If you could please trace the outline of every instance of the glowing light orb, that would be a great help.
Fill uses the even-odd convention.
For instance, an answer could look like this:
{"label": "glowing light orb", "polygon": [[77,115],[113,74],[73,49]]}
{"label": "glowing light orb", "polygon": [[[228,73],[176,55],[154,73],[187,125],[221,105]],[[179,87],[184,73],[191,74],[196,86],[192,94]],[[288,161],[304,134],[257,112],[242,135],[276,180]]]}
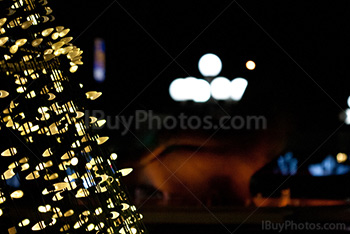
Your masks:
{"label": "glowing light orb", "polygon": [[219,100],[226,100],[230,98],[231,94],[231,81],[224,77],[217,77],[212,81],[210,85],[211,87],[211,94],[214,99]]}
{"label": "glowing light orb", "polygon": [[182,91],[182,89],[184,86],[184,79],[180,78],[177,78],[170,84],[169,91],[171,98],[176,101],[184,101],[186,100]]}
{"label": "glowing light orb", "polygon": [[111,160],[116,160],[118,156],[116,153],[112,153],[110,156]]}
{"label": "glowing light orb", "polygon": [[208,101],[210,98],[210,84],[205,80],[201,79],[197,79],[193,77],[189,77],[184,79],[182,78],[175,79],[170,85],[169,90],[170,95],[173,100],[178,101],[185,101],[204,102]]}
{"label": "glowing light orb", "polygon": [[336,157],[338,163],[342,163],[346,161],[347,159],[347,155],[344,153],[338,153]]}
{"label": "glowing light orb", "polygon": [[217,55],[210,53],[203,55],[200,59],[198,64],[198,68],[201,74],[205,77],[214,77],[218,75],[221,71],[222,67],[222,63],[220,59]]}
{"label": "glowing light orb", "polygon": [[248,81],[246,79],[242,78],[235,78],[235,79],[231,81],[231,99],[235,101],[240,101],[243,96],[248,85]]}
{"label": "glowing light orb", "polygon": [[256,65],[254,61],[250,60],[246,62],[246,68],[249,70],[254,70],[256,67]]}
{"label": "glowing light orb", "polygon": [[193,97],[194,102],[205,102],[209,100],[211,95],[211,91],[210,84],[205,80],[201,79],[197,79],[196,84],[196,86],[194,90],[195,91],[194,94],[195,94],[194,99]]}
{"label": "glowing light orb", "polygon": [[186,81],[182,83],[182,90],[183,96],[185,100],[194,100],[194,99],[196,95],[195,91],[196,92],[197,79],[193,77],[189,77],[184,80]]}
{"label": "glowing light orb", "polygon": [[24,194],[22,190],[17,190],[15,191],[10,194],[11,198],[17,199],[22,198]]}
{"label": "glowing light orb", "polygon": [[344,120],[345,124],[350,125],[350,109],[349,108],[345,110],[345,122]]}

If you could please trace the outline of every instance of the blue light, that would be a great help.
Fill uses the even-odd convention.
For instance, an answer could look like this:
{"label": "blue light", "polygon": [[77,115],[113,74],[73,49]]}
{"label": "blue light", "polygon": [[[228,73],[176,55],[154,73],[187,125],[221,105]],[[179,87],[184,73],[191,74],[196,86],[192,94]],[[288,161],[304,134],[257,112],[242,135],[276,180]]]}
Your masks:
{"label": "blue light", "polygon": [[318,176],[316,177],[322,176],[341,175],[342,175],[346,174],[350,172],[350,166],[348,165],[344,165],[337,162],[335,158],[331,155],[328,155],[323,161],[317,164],[313,164],[309,165],[308,169],[310,174],[313,176]]}
{"label": "blue light", "polygon": [[106,67],[105,45],[105,41],[104,40],[100,38],[96,38],[94,42],[94,59],[93,74],[95,81],[99,82],[103,82],[105,80],[106,74],[105,66]]}
{"label": "blue light", "polygon": [[293,153],[291,152],[287,152],[284,156],[282,155],[278,158],[277,163],[281,174],[286,176],[289,175],[294,175],[297,173],[298,161],[297,159],[293,157]]}
{"label": "blue light", "polygon": [[19,188],[20,186],[19,174],[17,173],[16,175],[11,178],[6,180],[6,184],[11,187],[15,188]]}

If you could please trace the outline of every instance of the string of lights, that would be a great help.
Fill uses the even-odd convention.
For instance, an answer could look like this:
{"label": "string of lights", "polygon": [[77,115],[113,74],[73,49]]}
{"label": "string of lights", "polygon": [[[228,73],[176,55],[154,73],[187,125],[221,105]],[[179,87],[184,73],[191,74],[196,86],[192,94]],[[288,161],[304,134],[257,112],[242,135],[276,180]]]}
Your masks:
{"label": "string of lights", "polygon": [[99,136],[97,130],[106,122],[90,116],[87,121],[83,118],[85,108],[89,102],[97,99],[103,93],[95,91],[87,91],[74,74],[83,63],[81,59],[83,51],[71,43],[73,38],[68,35],[71,29],[54,25],[55,18],[46,0],[2,0],[0,4],[0,124],[0,153],[0,207],[1,233],[27,233],[33,231],[40,233],[83,233],[87,232],[98,233],[146,233],[145,227],[142,222],[142,216],[130,202],[126,189],[121,182],[121,178],[132,172],[131,168],[117,169],[115,161],[118,156],[114,153],[110,154],[102,145],[109,139],[105,136]]}

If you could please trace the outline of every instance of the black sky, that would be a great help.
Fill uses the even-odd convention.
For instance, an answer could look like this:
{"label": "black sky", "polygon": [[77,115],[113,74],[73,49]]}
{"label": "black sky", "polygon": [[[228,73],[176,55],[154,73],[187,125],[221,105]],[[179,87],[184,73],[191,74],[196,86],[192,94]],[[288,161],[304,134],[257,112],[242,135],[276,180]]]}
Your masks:
{"label": "black sky", "polygon": [[[174,78],[191,76],[200,77],[197,65],[199,58],[204,54],[209,52],[217,54],[222,60],[223,64],[221,75],[232,79],[239,76],[244,77],[249,80],[249,86],[240,106],[246,110],[278,115],[282,115],[296,123],[297,128],[329,133],[339,126],[338,115],[341,110],[347,107],[346,100],[350,92],[349,69],[349,53],[350,7],[348,2],[294,1],[183,1],[84,1],[79,0],[71,1],[63,0],[50,2],[58,22],[72,29],[71,34],[78,39],[74,42],[84,50],[83,59],[85,64],[77,73],[91,89],[101,90],[104,94],[97,107],[111,114],[130,113],[137,109],[155,110],[159,112],[171,113],[174,108],[178,108],[178,104],[172,101],[168,93],[168,86]],[[93,81],[92,73],[93,41],[97,36],[106,39],[107,55],[107,77],[105,83],[99,85]],[[246,71],[245,62],[250,59],[256,61],[257,67],[254,71]],[[144,92],[138,94],[148,85]]]}

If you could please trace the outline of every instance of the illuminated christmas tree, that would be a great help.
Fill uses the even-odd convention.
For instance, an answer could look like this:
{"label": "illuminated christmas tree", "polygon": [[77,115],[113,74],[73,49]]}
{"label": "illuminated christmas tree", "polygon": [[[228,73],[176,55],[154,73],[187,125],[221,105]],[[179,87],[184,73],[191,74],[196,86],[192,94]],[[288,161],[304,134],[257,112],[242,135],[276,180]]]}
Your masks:
{"label": "illuminated christmas tree", "polygon": [[46,0],[0,0],[0,140],[0,170],[1,175],[0,194],[0,233],[26,233],[34,231],[41,233],[142,233],[146,232],[141,220],[142,216],[129,201],[127,192],[121,181],[121,177],[130,173],[131,169],[117,169],[115,165],[116,154],[111,154],[102,146],[109,137],[99,136],[94,129],[102,126],[106,122],[93,117],[83,117],[87,102],[98,98],[102,93],[94,91],[85,92],[83,86],[74,74],[82,63],[81,59],[82,51],[71,43],[73,38],[68,35],[70,30],[61,26],[54,25],[54,18]]}

